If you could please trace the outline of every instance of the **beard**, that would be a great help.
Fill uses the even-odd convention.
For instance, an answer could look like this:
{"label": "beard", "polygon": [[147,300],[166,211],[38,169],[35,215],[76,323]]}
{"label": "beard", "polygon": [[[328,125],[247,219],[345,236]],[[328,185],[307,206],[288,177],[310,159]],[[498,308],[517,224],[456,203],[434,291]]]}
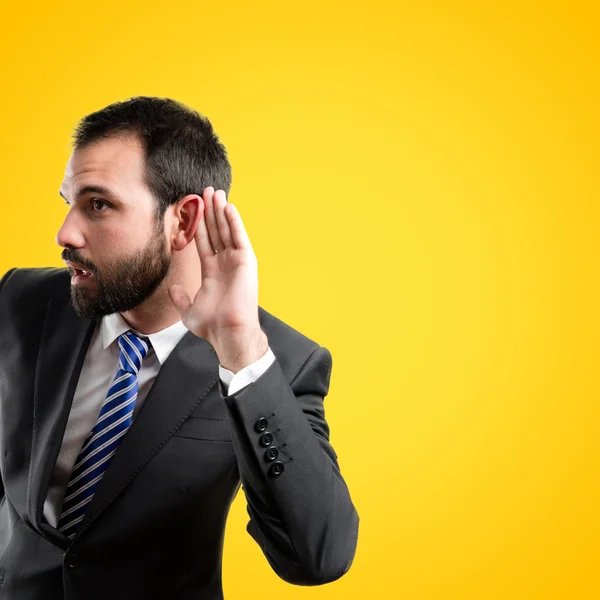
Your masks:
{"label": "beard", "polygon": [[[91,272],[96,281],[77,285],[71,285],[70,290],[71,303],[75,311],[81,316],[88,319],[98,319],[106,315],[132,310],[152,295],[165,278],[169,270],[171,258],[167,248],[166,238],[162,228],[157,228],[145,248],[129,257],[120,257],[106,262],[101,268],[80,256],[76,250],[64,248],[62,258],[79,264]],[[73,270],[69,269],[72,275]]]}

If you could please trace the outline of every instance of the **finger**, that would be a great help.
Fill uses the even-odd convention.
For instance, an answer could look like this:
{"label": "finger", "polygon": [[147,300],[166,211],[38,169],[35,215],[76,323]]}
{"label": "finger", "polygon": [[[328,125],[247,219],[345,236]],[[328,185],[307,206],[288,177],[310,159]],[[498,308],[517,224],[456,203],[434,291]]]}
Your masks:
{"label": "finger", "polygon": [[195,240],[197,248],[201,261],[209,257],[214,257],[214,249],[211,243],[203,213],[200,218],[195,235]]}
{"label": "finger", "polygon": [[225,210],[227,203],[225,192],[222,190],[217,190],[213,197],[213,203],[217,220],[220,235],[225,247],[233,247],[233,242],[229,222],[225,214]]}
{"label": "finger", "polygon": [[178,284],[174,284],[168,288],[168,292],[172,302],[175,307],[181,316],[183,317],[188,310],[192,303],[188,295],[185,291],[182,286]]}
{"label": "finger", "polygon": [[225,212],[227,216],[234,244],[239,249],[252,249],[251,243],[247,234],[240,215],[236,207],[232,203],[228,203]]}
{"label": "finger", "polygon": [[216,251],[220,251],[224,250],[225,246],[221,238],[215,214],[214,201],[214,189],[210,187],[205,190],[204,196],[205,206],[204,215],[211,243],[213,247]]}

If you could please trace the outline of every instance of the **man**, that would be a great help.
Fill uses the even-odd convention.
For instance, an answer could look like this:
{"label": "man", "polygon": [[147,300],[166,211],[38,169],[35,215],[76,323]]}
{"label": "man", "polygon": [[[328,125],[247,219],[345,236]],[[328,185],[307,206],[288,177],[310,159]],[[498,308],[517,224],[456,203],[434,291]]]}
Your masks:
{"label": "man", "polygon": [[336,461],[323,408],[331,373],[331,353],[258,306],[257,260],[236,207],[226,200],[232,180],[226,152],[206,118],[170,99],[139,97],[109,106],[81,120],[60,191],[69,209],[56,238],[68,268],[12,269],[0,280],[0,469],[4,491],[0,511],[0,598],[57,600],[222,599],[221,564],[224,527],[229,507],[241,483],[250,519],[247,528],[278,575],[293,584],[314,585],[334,581],[350,569],[356,547],[359,519]]}

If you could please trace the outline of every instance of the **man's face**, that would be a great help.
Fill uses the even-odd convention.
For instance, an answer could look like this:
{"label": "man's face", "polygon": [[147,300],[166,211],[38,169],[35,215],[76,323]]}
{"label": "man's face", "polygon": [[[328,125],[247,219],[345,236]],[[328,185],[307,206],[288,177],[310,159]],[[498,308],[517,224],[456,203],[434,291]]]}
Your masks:
{"label": "man's face", "polygon": [[156,202],[143,178],[143,148],[136,138],[114,137],[98,141],[73,152],[67,164],[60,192],[70,206],[64,221],[56,236],[57,243],[64,248],[61,257],[67,263],[71,276],[71,299],[74,309],[82,316],[92,319],[113,313],[131,310],[153,294],[168,273],[171,258],[162,221],[155,220]]}

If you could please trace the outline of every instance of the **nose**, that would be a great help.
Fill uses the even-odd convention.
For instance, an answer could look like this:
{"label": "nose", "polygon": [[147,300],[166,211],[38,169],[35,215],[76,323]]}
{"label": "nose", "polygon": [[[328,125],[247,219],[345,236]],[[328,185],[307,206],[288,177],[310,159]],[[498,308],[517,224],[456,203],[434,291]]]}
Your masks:
{"label": "nose", "polygon": [[67,214],[63,222],[56,235],[56,243],[63,248],[69,246],[80,248],[84,246],[84,238],[83,233],[78,221],[75,211],[70,210]]}

